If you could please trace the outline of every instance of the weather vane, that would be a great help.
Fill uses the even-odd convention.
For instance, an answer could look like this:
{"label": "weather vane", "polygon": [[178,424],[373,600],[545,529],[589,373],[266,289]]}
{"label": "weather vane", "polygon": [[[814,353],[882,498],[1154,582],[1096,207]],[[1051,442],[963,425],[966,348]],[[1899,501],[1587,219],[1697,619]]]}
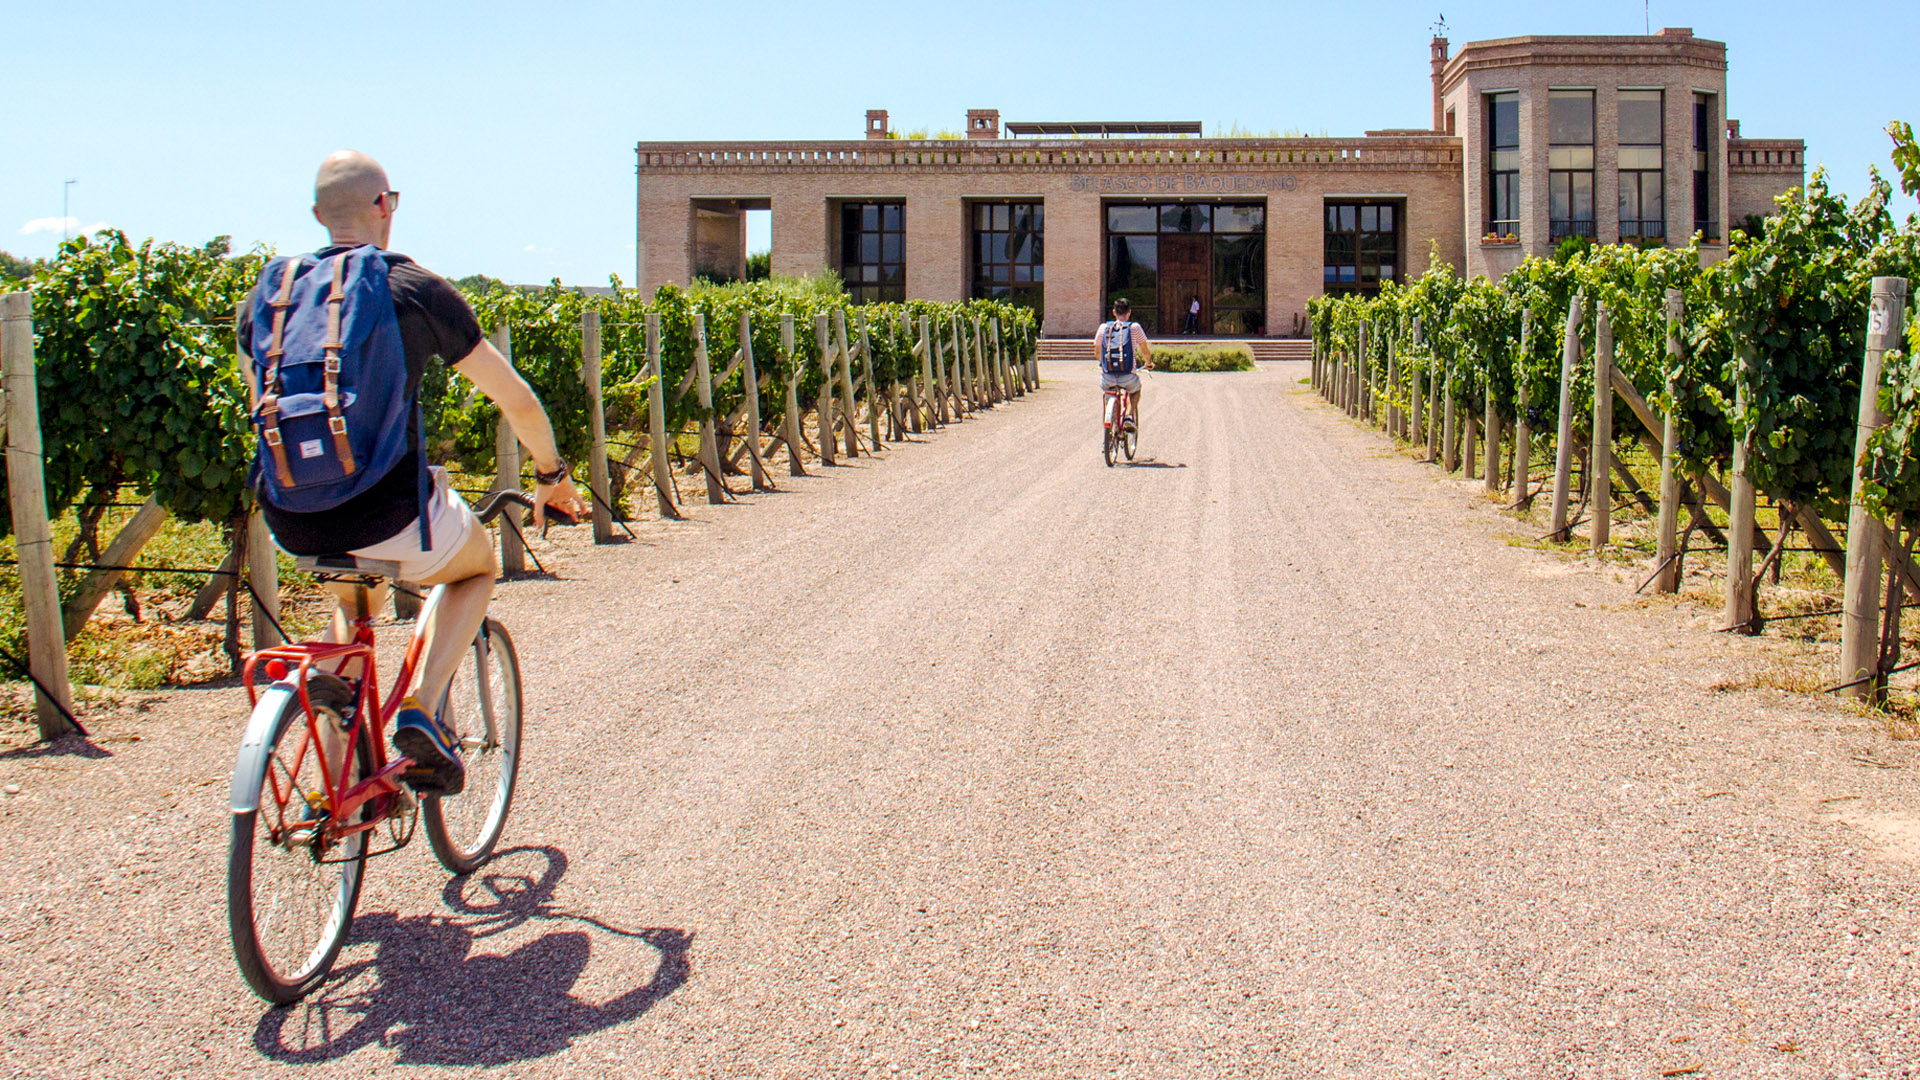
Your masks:
{"label": "weather vane", "polygon": [[1448,30],[1448,26],[1445,18],[1444,13],[1440,13],[1437,21],[1431,27],[1434,37],[1446,37]]}

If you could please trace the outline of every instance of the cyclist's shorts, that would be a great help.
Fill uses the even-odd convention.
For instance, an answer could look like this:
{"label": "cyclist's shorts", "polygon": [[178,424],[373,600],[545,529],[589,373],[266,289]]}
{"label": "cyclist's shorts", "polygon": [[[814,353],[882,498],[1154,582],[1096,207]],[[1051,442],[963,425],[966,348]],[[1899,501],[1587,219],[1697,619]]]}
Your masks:
{"label": "cyclist's shorts", "polygon": [[359,557],[396,562],[400,565],[402,580],[423,583],[444,568],[466,543],[473,529],[479,527],[477,519],[463,498],[451,489],[449,475],[444,468],[435,465],[431,470],[434,487],[433,495],[429,506],[432,548],[429,552],[420,551],[417,517],[396,535],[382,542],[355,550],[352,554]]}
{"label": "cyclist's shorts", "polygon": [[1130,393],[1137,392],[1141,389],[1141,381],[1137,371],[1123,374],[1111,374],[1103,371],[1101,383],[1103,391],[1116,388],[1122,389]]}

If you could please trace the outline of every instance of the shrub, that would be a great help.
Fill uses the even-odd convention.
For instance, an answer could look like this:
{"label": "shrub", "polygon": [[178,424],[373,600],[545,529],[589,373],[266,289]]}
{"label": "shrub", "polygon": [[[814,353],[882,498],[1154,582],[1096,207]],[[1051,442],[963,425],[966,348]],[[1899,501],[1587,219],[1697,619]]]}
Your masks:
{"label": "shrub", "polygon": [[1245,346],[1234,345],[1198,347],[1164,346],[1153,349],[1152,356],[1156,369],[1178,373],[1232,371],[1250,371],[1254,369],[1252,354]]}

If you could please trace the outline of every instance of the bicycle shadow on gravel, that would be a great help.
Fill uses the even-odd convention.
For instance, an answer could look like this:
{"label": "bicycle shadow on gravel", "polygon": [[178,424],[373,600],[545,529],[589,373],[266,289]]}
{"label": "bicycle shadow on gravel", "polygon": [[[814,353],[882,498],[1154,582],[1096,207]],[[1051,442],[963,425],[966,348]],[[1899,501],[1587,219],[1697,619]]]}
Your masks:
{"label": "bicycle shadow on gravel", "polygon": [[[263,1056],[291,1064],[330,1061],[372,1044],[397,1049],[396,1063],[422,1066],[497,1065],[547,1056],[566,1049],[573,1040],[638,1018],[687,980],[692,932],[658,927],[627,930],[553,907],[550,896],[568,866],[565,852],[548,845],[505,850],[474,874],[449,881],[442,898],[457,915],[398,916],[380,911],[356,917],[353,942],[376,942],[375,957],[337,969],[319,994],[292,1007],[269,1009],[256,1026],[254,1045]],[[595,988],[579,986],[598,940],[602,948],[636,945],[657,955],[650,979],[595,1004],[581,995]],[[475,946],[534,921],[561,924],[500,955],[475,953]],[[644,966],[619,957],[598,966],[624,975]]]}

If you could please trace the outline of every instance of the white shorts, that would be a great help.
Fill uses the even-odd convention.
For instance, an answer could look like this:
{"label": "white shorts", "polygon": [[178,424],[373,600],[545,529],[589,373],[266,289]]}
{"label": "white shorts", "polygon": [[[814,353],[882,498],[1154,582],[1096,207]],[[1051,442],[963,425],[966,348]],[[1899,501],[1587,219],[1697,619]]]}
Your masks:
{"label": "white shorts", "polygon": [[417,516],[400,532],[387,540],[352,551],[354,556],[394,562],[400,564],[402,580],[421,583],[443,569],[464,546],[478,521],[464,499],[450,488],[450,478],[445,468],[434,466],[430,470],[435,488],[428,508],[433,550],[426,552],[421,551]]}
{"label": "white shorts", "polygon": [[1103,371],[1101,382],[1103,391],[1115,388],[1122,389],[1130,393],[1138,392],[1141,388],[1141,380],[1137,371],[1123,374],[1111,374]]}

